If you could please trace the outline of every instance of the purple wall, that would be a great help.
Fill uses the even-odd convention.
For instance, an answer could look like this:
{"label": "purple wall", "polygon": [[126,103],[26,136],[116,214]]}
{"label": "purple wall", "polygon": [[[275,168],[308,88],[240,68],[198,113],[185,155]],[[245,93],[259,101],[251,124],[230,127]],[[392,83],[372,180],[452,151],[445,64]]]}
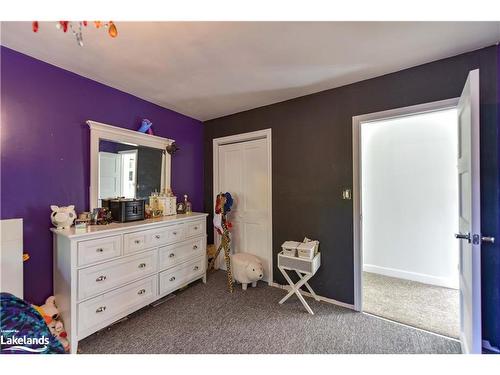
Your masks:
{"label": "purple wall", "polygon": [[51,225],[49,217],[51,204],[62,205],[75,204],[77,212],[89,209],[89,129],[85,123],[88,119],[135,130],[143,117],[152,120],[155,135],[175,139],[181,149],[172,159],[172,187],[177,196],[186,193],[191,197],[194,210],[201,211],[203,206],[203,124],[199,121],[153,104],[128,94],[6,48],[2,46],[0,50],[1,64],[1,185],[0,219],[24,218],[24,248],[32,257],[24,266],[24,298],[34,303],[42,303],[52,292],[52,237],[49,231]]}

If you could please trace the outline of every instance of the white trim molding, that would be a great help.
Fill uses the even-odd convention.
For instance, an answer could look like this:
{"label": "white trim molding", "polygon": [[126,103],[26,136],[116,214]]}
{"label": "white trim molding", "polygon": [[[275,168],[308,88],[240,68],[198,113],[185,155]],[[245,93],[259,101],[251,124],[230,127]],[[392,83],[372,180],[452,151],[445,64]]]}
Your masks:
{"label": "white trim molding", "polygon": [[[215,197],[219,191],[219,172],[218,147],[224,145],[262,139],[267,139],[268,165],[268,172],[267,179],[269,192],[269,205],[268,209],[269,225],[270,228],[267,240],[269,255],[269,265],[268,269],[269,279],[268,284],[271,285],[273,278],[273,255],[272,224],[272,132],[270,128],[267,129],[244,133],[218,138],[213,139],[213,205],[213,212],[215,212]],[[214,241],[218,247],[219,238],[216,231],[214,228]]]}
{"label": "white trim molding", "polygon": [[439,286],[452,289],[458,289],[458,276],[455,281],[453,278],[440,277],[432,275],[421,273],[387,267],[380,266],[371,264],[363,264],[363,271],[396,278],[418,282],[431,285]]}
{"label": "white trim molding", "polygon": [[[140,132],[105,124],[89,120],[86,122],[90,129],[90,175],[89,198],[90,211],[94,208],[98,207],[98,192],[99,170],[99,142],[101,139],[115,142],[161,149],[165,151],[167,146],[173,143],[175,140],[152,135],[145,134]],[[162,186],[169,188],[171,180],[171,155],[164,151],[164,167],[162,171],[163,178]]]}
{"label": "white trim molding", "polygon": [[361,125],[367,125],[372,122],[394,118],[402,117],[454,108],[457,106],[459,98],[453,98],[440,101],[399,108],[390,110],[355,116],[352,119],[353,159],[353,217],[354,273],[354,309],[357,311],[362,311],[362,273],[363,266],[362,243],[362,220],[361,173],[362,169],[361,160]]}

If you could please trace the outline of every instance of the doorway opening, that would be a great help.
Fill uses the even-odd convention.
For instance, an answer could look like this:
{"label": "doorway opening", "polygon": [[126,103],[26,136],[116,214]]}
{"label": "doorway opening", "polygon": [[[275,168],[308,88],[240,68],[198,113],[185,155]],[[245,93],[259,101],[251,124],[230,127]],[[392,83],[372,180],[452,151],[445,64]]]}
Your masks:
{"label": "doorway opening", "polygon": [[359,228],[360,260],[359,268],[361,284],[357,307],[360,311],[455,339],[460,336],[459,243],[452,234],[458,233],[459,215],[459,184],[457,176],[457,148],[458,140],[457,99],[375,114],[359,122],[359,194],[360,224]]}

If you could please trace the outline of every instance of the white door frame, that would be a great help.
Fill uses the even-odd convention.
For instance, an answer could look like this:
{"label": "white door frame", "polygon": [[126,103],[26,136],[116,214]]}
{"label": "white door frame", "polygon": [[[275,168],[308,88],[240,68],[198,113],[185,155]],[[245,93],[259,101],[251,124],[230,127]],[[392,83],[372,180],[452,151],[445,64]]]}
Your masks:
{"label": "white door frame", "polygon": [[[215,212],[215,198],[219,191],[219,163],[218,150],[219,146],[255,140],[264,139],[267,141],[268,162],[268,172],[267,181],[268,179],[269,199],[268,216],[270,221],[267,241],[269,256],[269,270],[268,268],[269,279],[268,284],[272,286],[273,280],[273,257],[272,226],[272,132],[270,128],[267,129],[244,133],[218,138],[213,139],[213,212]],[[218,245],[218,236],[216,231],[214,228],[214,242]]]}
{"label": "white door frame", "polygon": [[354,309],[357,311],[362,311],[362,299],[363,295],[362,286],[362,271],[363,263],[362,240],[362,214],[361,209],[362,205],[361,186],[362,183],[361,178],[362,165],[361,150],[361,126],[366,125],[372,122],[424,113],[456,108],[460,98],[453,98],[444,100],[378,112],[356,116],[353,117],[353,125],[352,129],[353,141],[353,228],[354,262]]}
{"label": "white door frame", "polygon": [[[134,185],[135,187],[134,198],[136,198],[137,192],[137,186],[138,158],[138,149],[134,149],[132,150],[128,150],[118,151],[118,154],[122,155],[125,154],[135,154],[135,160],[136,166],[134,176]],[[121,192],[123,195],[123,181],[124,177],[123,172],[123,155],[122,157],[122,161],[121,165],[122,171],[121,169],[120,178]]]}

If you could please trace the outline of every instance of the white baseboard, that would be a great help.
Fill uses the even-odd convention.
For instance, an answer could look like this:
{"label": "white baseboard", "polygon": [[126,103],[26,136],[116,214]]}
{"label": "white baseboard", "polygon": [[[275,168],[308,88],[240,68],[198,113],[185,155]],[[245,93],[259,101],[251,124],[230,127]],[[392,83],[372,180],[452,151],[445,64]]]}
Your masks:
{"label": "white baseboard", "polygon": [[456,281],[448,278],[441,277],[420,273],[391,268],[368,264],[363,264],[363,271],[373,273],[380,274],[386,276],[419,282],[432,285],[455,289],[458,289],[458,277]]}
{"label": "white baseboard", "polygon": [[[332,304],[350,309],[355,310],[354,306],[355,305],[346,303],[329,298],[317,295],[318,299],[321,301],[326,302]],[[268,282],[269,286],[270,286],[286,290],[290,291],[289,290],[292,288],[288,285],[284,285],[273,282]],[[301,290],[300,289],[301,294],[305,296],[313,298],[313,296],[308,292]]]}

